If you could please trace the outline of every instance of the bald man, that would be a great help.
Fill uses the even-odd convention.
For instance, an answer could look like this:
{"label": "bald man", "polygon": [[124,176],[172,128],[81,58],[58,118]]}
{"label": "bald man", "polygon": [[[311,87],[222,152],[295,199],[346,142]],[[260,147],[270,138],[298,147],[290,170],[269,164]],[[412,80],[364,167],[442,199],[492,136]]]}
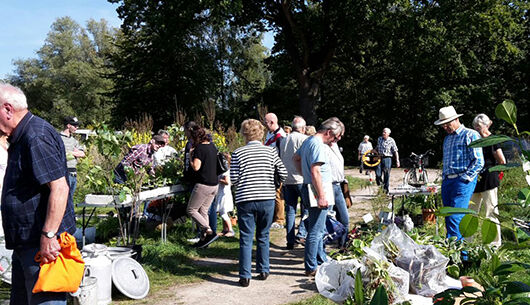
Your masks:
{"label": "bald man", "polygon": [[[286,134],[283,129],[279,125],[277,116],[273,113],[267,113],[265,116],[265,124],[268,130],[264,145],[269,146],[275,147],[281,157],[279,149],[280,147],[280,143],[286,138]],[[283,229],[285,222],[285,207],[281,192],[282,186],[280,185],[276,191],[275,210],[274,215],[273,222],[271,226],[272,229]]]}

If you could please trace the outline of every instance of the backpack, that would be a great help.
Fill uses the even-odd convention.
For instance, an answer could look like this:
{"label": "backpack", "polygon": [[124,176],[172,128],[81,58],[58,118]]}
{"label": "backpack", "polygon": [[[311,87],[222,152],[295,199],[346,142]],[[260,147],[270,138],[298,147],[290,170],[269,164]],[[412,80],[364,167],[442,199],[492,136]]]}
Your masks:
{"label": "backpack", "polygon": [[228,163],[223,153],[219,152],[217,154],[217,165],[216,167],[217,175],[220,175],[226,172],[229,168]]}
{"label": "backpack", "polygon": [[331,244],[335,241],[339,240],[345,234],[347,234],[347,230],[345,226],[332,216],[328,215],[326,219],[326,228],[327,234],[324,234],[323,238],[325,244]]}

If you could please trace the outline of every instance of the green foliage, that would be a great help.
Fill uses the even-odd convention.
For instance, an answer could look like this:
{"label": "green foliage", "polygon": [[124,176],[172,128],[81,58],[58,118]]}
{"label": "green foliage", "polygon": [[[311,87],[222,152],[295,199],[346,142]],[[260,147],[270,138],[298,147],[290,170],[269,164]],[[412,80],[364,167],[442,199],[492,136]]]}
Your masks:
{"label": "green foliage", "polygon": [[44,118],[57,127],[63,127],[63,117],[67,115],[75,115],[83,122],[89,122],[95,120],[108,120],[113,106],[112,99],[107,95],[114,85],[113,80],[105,77],[113,71],[108,66],[107,56],[113,51],[117,30],[109,27],[105,20],[97,21],[91,19],[86,24],[86,28],[82,27],[69,17],[57,18],[52,25],[44,44],[37,52],[37,58],[19,59],[14,62],[16,69],[15,75],[9,76],[8,81],[19,86],[25,92],[32,112]]}

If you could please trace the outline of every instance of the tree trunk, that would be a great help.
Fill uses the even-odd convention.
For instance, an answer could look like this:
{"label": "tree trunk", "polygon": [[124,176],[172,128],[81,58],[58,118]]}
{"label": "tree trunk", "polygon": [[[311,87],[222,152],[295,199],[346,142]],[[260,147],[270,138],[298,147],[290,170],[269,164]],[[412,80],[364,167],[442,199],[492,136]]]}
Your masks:
{"label": "tree trunk", "polygon": [[[316,111],[317,99],[319,95],[320,83],[318,80],[312,79],[310,77],[306,77],[299,85],[300,86],[299,95],[299,108],[300,114],[306,121],[308,125],[315,125],[317,120]],[[316,129],[318,126],[315,126]]]}

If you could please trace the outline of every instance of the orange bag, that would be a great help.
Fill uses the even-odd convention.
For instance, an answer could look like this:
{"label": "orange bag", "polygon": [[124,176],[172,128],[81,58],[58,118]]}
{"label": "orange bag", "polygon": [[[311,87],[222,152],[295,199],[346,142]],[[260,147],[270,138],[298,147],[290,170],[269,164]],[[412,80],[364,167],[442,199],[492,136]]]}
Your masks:
{"label": "orange bag", "polygon": [[75,237],[64,231],[60,236],[58,241],[61,247],[61,250],[55,261],[44,264],[41,260],[40,251],[36,254],[35,259],[36,262],[40,262],[40,270],[38,279],[32,291],[33,293],[44,292],[76,292],[80,285],[84,272],[84,268],[85,264],[83,260],[80,252],[77,246]]}

